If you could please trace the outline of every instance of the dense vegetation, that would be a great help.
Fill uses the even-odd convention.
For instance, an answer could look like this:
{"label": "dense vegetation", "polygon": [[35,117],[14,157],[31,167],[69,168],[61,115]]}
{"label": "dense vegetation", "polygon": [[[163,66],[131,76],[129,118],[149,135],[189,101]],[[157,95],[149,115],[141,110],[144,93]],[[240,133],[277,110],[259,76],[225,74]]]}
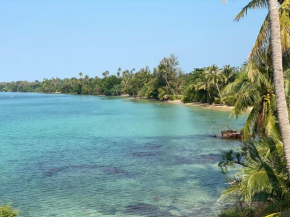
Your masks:
{"label": "dense vegetation", "polygon": [[110,75],[108,71],[104,72],[102,78],[96,77],[92,78],[87,75],[84,76],[80,71],[79,78],[74,77],[69,79],[61,79],[57,78],[45,79],[42,82],[38,81],[33,82],[21,81],[6,83],[0,83],[0,91],[19,92],[65,93],[70,94],[88,94],[97,95],[116,96],[126,94],[134,97],[151,98],[161,100],[167,100],[182,99],[183,102],[194,102],[226,104],[235,104],[235,98],[228,94],[226,96],[222,91],[224,87],[235,80],[239,73],[239,69],[228,65],[220,69],[215,65],[199,69],[194,69],[190,74],[184,74],[179,67],[179,63],[176,56],[172,55],[163,59],[157,67],[153,69],[153,72],[147,67],[135,72],[135,69],[122,71],[120,67],[115,75]]}
{"label": "dense vegetation", "polygon": [[0,217],[16,217],[18,216],[18,212],[17,211],[13,209],[11,205],[0,205]]}
{"label": "dense vegetation", "polygon": [[[224,217],[237,216],[290,216],[290,191],[289,168],[287,168],[287,158],[290,153],[287,152],[288,142],[282,138],[282,124],[281,119],[286,118],[285,124],[289,127],[289,120],[287,120],[287,115],[279,116],[278,112],[279,106],[278,101],[282,98],[278,96],[276,70],[272,60],[279,57],[273,55],[274,49],[272,42],[273,25],[270,21],[273,6],[277,6],[277,1],[255,0],[251,0],[236,18],[238,20],[244,16],[249,9],[254,9],[262,7],[269,7],[269,12],[262,26],[245,68],[238,76],[235,81],[227,86],[224,90],[224,94],[236,93],[236,100],[233,113],[237,116],[249,107],[253,108],[243,128],[243,134],[244,144],[239,150],[230,150],[223,153],[222,160],[219,164],[222,171],[226,175],[229,187],[224,193],[220,200],[225,200],[236,201],[234,208],[226,211],[220,215]],[[285,86],[285,94],[283,88],[282,95],[286,97],[286,107],[290,108],[289,91],[290,47],[290,36],[289,32],[290,26],[290,0],[280,0],[279,14],[277,12],[278,25],[280,21],[280,29],[277,35],[281,35],[282,56],[284,72],[284,80],[282,75],[280,86]],[[239,172],[234,176],[227,171],[232,168]],[[250,209],[254,211],[251,213],[246,211]]]}

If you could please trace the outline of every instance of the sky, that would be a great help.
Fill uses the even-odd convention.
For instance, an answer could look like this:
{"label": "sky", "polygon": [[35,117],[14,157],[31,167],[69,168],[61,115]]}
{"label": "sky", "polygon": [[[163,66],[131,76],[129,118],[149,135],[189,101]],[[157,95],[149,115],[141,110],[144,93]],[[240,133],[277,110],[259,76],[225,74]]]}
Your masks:
{"label": "sky", "polygon": [[247,17],[239,22],[232,21],[234,17],[248,1],[240,0],[230,0],[225,4],[220,0],[81,0],[1,0],[0,9],[0,81],[6,81],[26,80],[31,81],[54,77],[64,78],[77,77],[79,72],[94,77],[101,76],[103,72],[108,70],[111,74],[116,74],[118,68],[138,70],[143,67],[148,66],[152,69],[157,66],[163,57],[167,57],[171,54],[177,55],[182,69],[186,74],[196,68],[203,67],[215,64],[221,67],[227,64],[238,67],[246,61],[267,12],[266,10],[260,10],[250,11]]}

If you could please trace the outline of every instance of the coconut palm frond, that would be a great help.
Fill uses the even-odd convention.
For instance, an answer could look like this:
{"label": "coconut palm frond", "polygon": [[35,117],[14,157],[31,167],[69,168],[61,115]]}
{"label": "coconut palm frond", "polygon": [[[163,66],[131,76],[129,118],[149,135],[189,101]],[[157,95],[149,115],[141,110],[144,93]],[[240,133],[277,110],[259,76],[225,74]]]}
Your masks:
{"label": "coconut palm frond", "polygon": [[255,123],[260,111],[260,107],[258,105],[254,107],[253,108],[246,121],[242,130],[243,134],[243,138],[246,140],[250,138],[252,134],[252,131],[254,123]]}
{"label": "coconut palm frond", "polygon": [[[253,197],[262,193],[265,194],[269,194],[273,195],[277,198],[281,198],[283,193],[287,189],[287,185],[284,181],[288,182],[280,174],[276,172],[276,168],[269,158],[273,155],[277,154],[277,152],[273,151],[275,148],[269,153],[270,147],[276,147],[270,140],[262,140],[258,143],[251,143],[247,144],[247,150],[249,154],[247,160],[252,166],[244,169],[244,180],[246,188],[245,196],[248,201],[253,201]],[[258,150],[262,147],[263,150]],[[266,151],[268,154],[263,153]]]}
{"label": "coconut palm frond", "polygon": [[[255,66],[263,64],[271,66],[271,64],[268,57],[271,52],[270,31],[270,25],[269,14],[268,14],[265,19],[260,30],[253,48],[249,56],[249,76],[251,77],[253,71],[255,71]],[[290,0],[285,0],[279,9],[279,15],[281,31],[281,37],[282,49],[284,58],[285,58],[289,57],[290,53],[290,21],[289,17],[290,9]]]}
{"label": "coconut palm frond", "polygon": [[[236,17],[235,20],[238,21],[242,18],[247,15],[248,11],[248,10],[261,8],[265,8],[269,5],[268,4],[267,0],[253,0],[249,2]],[[222,0],[223,3],[225,3],[229,0]]]}
{"label": "coconut palm frond", "polygon": [[240,173],[241,178],[238,182],[234,182],[224,194],[223,198],[233,198],[251,203],[260,202],[268,204],[276,204],[276,210],[274,206],[262,211],[261,217],[271,213],[284,211],[288,209],[290,204],[290,183],[287,174],[287,169],[285,160],[283,157],[283,147],[281,142],[274,138],[269,137],[257,141],[253,141],[245,143],[241,150],[241,155],[243,156],[241,165],[246,165],[241,168]]}
{"label": "coconut palm frond", "polygon": [[290,21],[289,17],[290,9],[290,0],[285,0],[282,5],[279,9],[280,22],[281,32],[281,40],[283,53],[287,53],[289,56],[290,44]]}
{"label": "coconut palm frond", "polygon": [[289,98],[290,94],[290,80],[288,79],[286,79],[284,80],[285,84],[285,92],[286,96],[288,96]]}
{"label": "coconut palm frond", "polygon": [[[256,66],[266,66],[270,68],[272,63],[270,58],[271,54],[270,30],[270,25],[269,14],[268,14],[265,19],[260,30],[252,50],[249,56],[248,61],[248,74],[252,81],[253,81],[255,73],[257,70]],[[285,0],[282,5],[279,9],[279,14],[281,34],[281,38],[283,55],[284,59],[289,59],[290,55],[290,21],[289,17],[290,9],[290,0]],[[284,61],[284,65],[289,63],[286,61]]]}
{"label": "coconut palm frond", "polygon": [[256,83],[254,84],[259,86],[257,87],[263,87],[265,89],[273,89],[273,85],[271,81],[272,81],[266,73],[263,73],[259,70],[257,70],[256,73],[254,82]]}
{"label": "coconut palm frond", "polygon": [[235,20],[238,21],[242,18],[247,15],[248,11],[249,10],[261,8],[266,8],[268,5],[267,0],[253,0],[249,2],[241,11],[236,17]]}
{"label": "coconut palm frond", "polygon": [[229,185],[229,187],[223,192],[221,196],[218,200],[219,202],[222,201],[230,201],[238,199],[242,199],[243,197],[243,193],[241,192],[241,188],[240,183],[234,183],[236,184]]}
{"label": "coconut palm frond", "polygon": [[273,113],[272,111],[268,111],[267,113],[268,113],[265,118],[264,125],[265,135],[272,136],[279,138],[280,138],[280,136],[278,126],[278,122],[277,118]]}
{"label": "coconut palm frond", "polygon": [[234,106],[235,106],[233,112],[236,117],[237,117],[243,112],[250,107],[255,105],[260,102],[261,98],[259,93],[256,87],[250,82],[244,82],[246,83],[242,83],[237,95],[237,100]]}
{"label": "coconut palm frond", "polygon": [[266,171],[262,170],[263,171],[257,171],[251,174],[247,180],[247,186],[246,197],[248,201],[251,201],[254,195],[261,192],[267,192],[271,193],[273,190],[273,186],[270,184],[268,175]]}
{"label": "coconut palm frond", "polygon": [[[265,19],[262,25],[256,40],[253,48],[249,56],[249,60],[253,63],[257,62],[257,58],[260,62],[264,62],[264,55],[266,52],[267,51],[270,40],[270,27],[269,14],[268,14]],[[252,64],[255,65],[257,64]],[[262,58],[262,61],[261,60]]]}
{"label": "coconut palm frond", "polygon": [[222,93],[223,95],[227,95],[235,93],[237,93],[238,89],[239,91],[241,87],[244,83],[249,81],[249,78],[247,74],[247,70],[245,69],[244,69],[233,82],[229,83],[223,90]]}

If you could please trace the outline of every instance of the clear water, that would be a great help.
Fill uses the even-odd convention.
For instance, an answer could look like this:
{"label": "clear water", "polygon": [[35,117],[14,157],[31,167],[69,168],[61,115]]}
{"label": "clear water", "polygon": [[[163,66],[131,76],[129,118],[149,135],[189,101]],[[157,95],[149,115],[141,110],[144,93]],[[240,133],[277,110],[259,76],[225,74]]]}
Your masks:
{"label": "clear water", "polygon": [[20,211],[20,216],[38,217],[67,216],[164,216],[168,217],[179,216],[214,216],[219,206],[216,202],[225,186],[225,181],[217,166],[221,151],[239,145],[239,143],[208,136],[220,131],[219,127],[229,125],[233,128],[237,129],[242,127],[244,119],[229,119],[230,112],[214,111],[200,108],[124,98],[113,98],[89,96],[51,95],[28,93],[13,93],[14,97],[10,98],[11,93],[0,93],[0,184],[0,201],[5,203],[10,202]]}

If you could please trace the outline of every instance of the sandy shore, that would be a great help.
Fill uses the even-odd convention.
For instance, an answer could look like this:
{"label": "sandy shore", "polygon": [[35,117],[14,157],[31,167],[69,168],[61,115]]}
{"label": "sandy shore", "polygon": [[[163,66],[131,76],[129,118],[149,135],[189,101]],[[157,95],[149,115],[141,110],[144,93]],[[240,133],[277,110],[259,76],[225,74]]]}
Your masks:
{"label": "sandy shore", "polygon": [[[215,110],[231,112],[234,108],[234,106],[220,105],[212,105],[205,103],[191,102],[193,103],[184,103],[180,101],[182,100],[175,100],[173,101],[159,101],[162,103],[166,103],[180,105],[190,106],[197,107],[201,107],[206,109]],[[130,97],[131,99],[144,100],[157,101],[153,99],[143,98],[134,98]],[[252,108],[250,108],[244,113],[250,113]]]}
{"label": "sandy shore", "polygon": [[173,101],[166,101],[166,103],[174,104],[178,104],[182,105],[191,106],[202,107],[206,109],[218,110],[223,111],[232,111],[234,107],[233,106],[219,105],[212,105],[204,103],[192,102],[194,103],[182,103],[181,100],[175,100]]}

